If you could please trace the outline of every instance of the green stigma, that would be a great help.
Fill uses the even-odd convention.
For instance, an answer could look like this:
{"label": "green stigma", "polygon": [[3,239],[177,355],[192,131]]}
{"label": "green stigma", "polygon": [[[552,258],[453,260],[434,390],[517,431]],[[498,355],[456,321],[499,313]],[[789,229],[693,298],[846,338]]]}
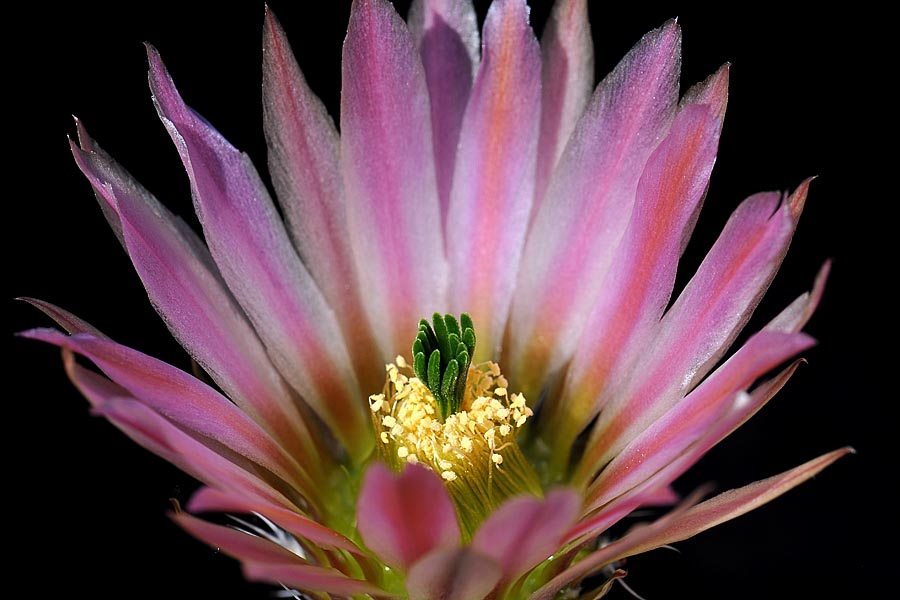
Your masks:
{"label": "green stigma", "polygon": [[459,411],[463,402],[468,372],[474,352],[476,341],[472,320],[468,314],[462,313],[459,320],[449,314],[442,316],[435,312],[432,318],[433,326],[424,318],[419,322],[418,333],[412,347],[414,373],[431,391],[438,405],[442,422],[449,416]]}

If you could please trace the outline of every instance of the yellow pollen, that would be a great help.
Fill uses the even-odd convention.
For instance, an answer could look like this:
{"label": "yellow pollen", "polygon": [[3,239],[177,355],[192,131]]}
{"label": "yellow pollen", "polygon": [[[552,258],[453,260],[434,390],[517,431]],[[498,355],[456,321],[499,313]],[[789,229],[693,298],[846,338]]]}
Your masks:
{"label": "yellow pollen", "polygon": [[424,383],[416,377],[411,367],[401,356],[394,363],[386,365],[387,380],[383,393],[372,395],[368,400],[378,438],[383,446],[383,456],[395,465],[395,461],[425,464],[449,483],[466,474],[491,468],[498,469],[504,460],[503,449],[515,444],[515,430],[523,425],[532,414],[521,394],[508,392],[508,383],[496,363],[490,362],[470,366],[461,409],[441,422],[434,396]]}

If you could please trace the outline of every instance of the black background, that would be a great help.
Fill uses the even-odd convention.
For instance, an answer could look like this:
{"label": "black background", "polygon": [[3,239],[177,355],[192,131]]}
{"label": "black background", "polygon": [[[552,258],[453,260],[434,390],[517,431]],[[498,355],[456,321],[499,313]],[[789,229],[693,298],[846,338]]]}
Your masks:
{"label": "black background", "polygon": [[[644,32],[677,15],[684,31],[682,85],[691,85],[727,61],[733,62],[729,111],[709,195],[684,263],[695,266],[739,200],[759,190],[793,188],[806,176],[818,175],[788,259],[752,324],[759,326],[810,285],[821,262],[832,257],[835,266],[822,304],[807,330],[821,341],[788,386],[761,414],[717,448],[678,483],[683,492],[709,480],[724,490],[779,472],[846,443],[859,450],[813,480],[758,511],[678,545],[681,553],[659,551],[630,561],[628,583],[648,600],[781,597],[882,598],[897,557],[894,458],[896,388],[888,386],[884,362],[894,361],[895,314],[881,307],[898,272],[890,232],[893,172],[879,168],[875,139],[893,139],[883,90],[891,76],[874,44],[883,38],[879,16],[820,12],[794,15],[758,7],[737,13],[652,10],[633,2],[609,14],[604,2],[591,5],[598,76],[607,73]],[[142,41],[158,46],[186,100],[262,168],[265,162],[260,97],[262,2],[238,2],[226,9],[163,1],[127,3],[66,3],[9,18],[7,28],[20,28],[21,41],[7,54],[5,130],[5,227],[8,333],[49,323],[40,313],[11,299],[19,295],[43,298],[77,313],[114,338],[186,369],[189,361],[161,324],[69,154],[65,135],[74,133],[71,115],[80,116],[94,137],[165,203],[182,216],[191,214],[188,183],[176,153],[150,103]],[[29,597],[267,598],[271,587],[245,583],[235,563],[188,537],[166,518],[169,497],[185,501],[197,484],[126,439],[105,422],[89,416],[85,402],[65,379],[55,348],[8,336],[7,380],[13,383],[5,421],[7,546],[15,552],[6,582],[23,584]],[[312,87],[336,115],[340,88],[340,54],[350,1],[312,3],[272,0]],[[535,1],[532,22],[540,33],[550,6]],[[618,588],[612,598],[628,597]]]}

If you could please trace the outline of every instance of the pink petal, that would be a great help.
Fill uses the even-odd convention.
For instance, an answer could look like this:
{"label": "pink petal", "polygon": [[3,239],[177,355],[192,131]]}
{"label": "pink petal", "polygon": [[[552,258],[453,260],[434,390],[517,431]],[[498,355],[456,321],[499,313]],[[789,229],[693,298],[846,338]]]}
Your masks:
{"label": "pink petal", "polygon": [[79,317],[57,306],[45,301],[33,298],[23,297],[17,299],[28,303],[37,308],[52,319],[69,334],[83,333],[87,333],[99,338],[107,338],[107,336]]}
{"label": "pink petal", "polygon": [[361,385],[367,394],[383,382],[383,368],[377,357],[374,337],[365,314],[350,242],[340,166],[340,141],[338,133],[324,105],[310,89],[292,53],[287,38],[271,10],[267,6],[263,45],[263,100],[265,132],[269,150],[268,165],[279,203],[286,218],[292,240],[304,264],[330,306],[341,316],[339,323],[346,339],[353,341],[347,345]]}
{"label": "pink petal", "polygon": [[228,143],[205,121],[184,104],[156,51],[149,47],[151,89],[160,115],[178,149],[190,177],[195,205],[212,255],[230,289],[246,312],[280,373],[300,393],[357,461],[368,455],[374,442],[371,427],[336,317],[297,256],[264,186],[247,158]]}
{"label": "pink petal", "polygon": [[[260,476],[255,466],[244,461],[228,459],[181,430],[167,419],[140,402],[129,397],[114,397],[107,400],[93,412],[106,418],[138,444],[176,466],[199,481],[227,490],[263,499],[267,502],[291,507],[292,503]],[[84,375],[80,375],[81,383],[78,387],[83,391],[88,388]],[[315,496],[311,488],[305,495],[314,500]],[[283,484],[273,479],[273,483]]]}
{"label": "pink petal", "polygon": [[88,334],[65,335],[53,329],[35,329],[21,334],[26,337],[47,342],[69,350],[90,359],[109,377],[141,402],[167,418],[191,431],[221,443],[232,451],[265,468],[301,489],[309,488],[302,484],[303,469],[257,424],[225,397],[188,374],[158,360],[109,340],[96,338]]}
{"label": "pink petal", "polygon": [[808,321],[816,309],[821,299],[831,266],[830,261],[826,261],[820,269],[811,292],[803,294],[799,297],[766,326],[767,330],[782,331],[799,331]]}
{"label": "pink petal", "polygon": [[385,595],[384,591],[370,583],[348,577],[336,569],[308,564],[303,558],[268,540],[231,528],[209,523],[184,513],[172,515],[173,520],[194,536],[243,563],[244,572],[248,579],[283,584],[311,592],[323,592],[342,595],[362,594]]}
{"label": "pink petal", "polygon": [[680,104],[684,106],[692,104],[699,104],[709,106],[721,123],[724,119],[728,98],[728,94],[730,70],[730,64],[726,63],[705,80],[691,87],[683,97]]}
{"label": "pink petal", "polygon": [[620,550],[620,554],[614,560],[686,539],[722,523],[738,517],[767,503],[814,476],[843,456],[854,452],[853,448],[846,447],[828,453],[783,473],[721,494],[693,507],[672,521],[661,531],[638,545],[632,544],[630,548]]}
{"label": "pink petal", "polygon": [[447,221],[447,249],[451,271],[451,307],[454,312],[469,312],[478,331],[477,361],[497,357],[514,288],[516,272],[533,201],[537,145],[540,119],[540,49],[528,22],[528,11],[524,0],[497,0],[491,4],[484,26],[484,46],[481,67],[464,117]]}
{"label": "pink petal", "polygon": [[[674,21],[644,36],[597,88],[561,157],[547,193],[537,212],[527,240],[511,314],[508,376],[529,398],[537,398],[546,379],[570,359],[586,319],[596,299],[613,258],[614,251],[628,223],[639,178],[647,160],[671,122],[677,105],[680,58],[680,31]],[[551,410],[566,408],[551,401],[546,407]]]}
{"label": "pink petal", "polygon": [[218,453],[176,426],[167,419],[133,398],[127,390],[102,376],[77,365],[73,353],[64,349],[63,355],[66,372],[72,382],[94,407],[94,412],[105,417],[138,444],[168,461],[200,481],[226,489],[237,490],[282,506],[291,506],[290,502],[261,479],[257,472],[249,472],[243,467]]}
{"label": "pink petal", "polygon": [[540,140],[538,150],[534,213],[540,204],[554,169],[592,93],[594,81],[594,66],[593,45],[586,0],[558,0],[554,5],[541,40],[542,60],[542,88]]}
{"label": "pink petal", "polygon": [[192,512],[201,512],[210,511],[234,513],[258,513],[271,520],[295,536],[304,538],[322,547],[341,549],[356,555],[363,556],[364,554],[353,542],[335,531],[295,511],[254,498],[227,493],[213,488],[206,487],[199,490],[192,496],[186,508]]}
{"label": "pink petal", "polygon": [[594,516],[578,524],[567,536],[568,541],[589,539],[598,535],[638,507],[646,504],[648,499],[656,494],[659,487],[670,484],[692,466],[711,448],[721,441],[760,410],[784,385],[794,373],[800,361],[795,361],[776,376],[758,385],[751,394],[741,391],[732,397],[730,406],[702,437],[677,457],[648,478],[644,482],[611,502]]}
{"label": "pink petal", "polygon": [[813,339],[803,334],[789,334],[770,332],[761,332],[754,336],[708,379],[686,397],[658,418],[639,418],[631,429],[637,434],[610,462],[591,486],[587,502],[591,508],[598,507],[642,482],[685,451],[689,446],[704,436],[712,426],[729,408],[729,404],[736,393],[747,388],[762,375],[815,343]]}
{"label": "pink petal", "polygon": [[611,563],[605,559],[612,553],[608,549],[612,547],[620,547],[628,541],[640,540],[641,533],[652,535],[651,531],[661,528],[685,512],[699,501],[702,496],[701,491],[696,491],[668,514],[644,526],[637,526],[628,532],[625,536],[610,544],[605,545],[580,560],[556,576],[529,596],[529,600],[552,600],[563,589],[578,582],[589,575],[594,574],[605,566]]}
{"label": "pink petal", "polygon": [[435,168],[442,222],[446,218],[462,120],[480,60],[478,23],[471,0],[415,0],[411,6],[407,20],[416,46],[420,52],[430,99],[432,133],[433,131]]}
{"label": "pink petal", "polygon": [[789,201],[781,205],[778,193],[754,195],[739,206],[694,276],[655,330],[652,344],[642,351],[639,367],[616,393],[616,400],[605,408],[604,428],[596,430],[591,438],[596,441],[593,455],[582,464],[582,473],[605,464],[638,432],[684,397],[722,357],[749,319],[774,277],[788,249],[797,221]]}
{"label": "pink petal", "polygon": [[501,578],[501,568],[492,558],[479,553],[475,548],[466,548],[442,548],[433,551],[412,566],[406,578],[406,586],[410,600],[481,600],[487,598]]}
{"label": "pink petal", "polygon": [[657,521],[628,533],[622,538],[589,555],[569,569],[562,573],[531,596],[531,600],[549,600],[560,590],[593,572],[622,559],[691,537],[719,524],[740,516],[763,505],[809,479],[846,454],[854,451],[850,448],[843,448],[824,455],[786,472],[722,494],[704,502],[691,506],[689,502]]}
{"label": "pink petal", "polygon": [[358,529],[366,546],[385,563],[398,569],[405,570],[427,553],[437,548],[457,546],[461,538],[453,505],[440,478],[427,468],[409,463],[401,474],[396,475],[381,463],[373,463],[366,472],[360,492],[357,507]]}
{"label": "pink petal", "polygon": [[301,459],[309,472],[319,471],[321,462],[311,432],[297,408],[294,395],[274,368],[251,326],[222,281],[205,247],[189,228],[179,226],[174,216],[98,147],[79,124],[79,138],[84,150],[72,144],[71,148],[77,164],[94,188],[97,195],[116,215],[122,242],[146,289],[152,304],[177,340],[233,401],[278,439],[284,446]]}
{"label": "pink petal", "polygon": [[513,581],[525,572],[539,564],[560,549],[564,535],[578,517],[581,507],[580,493],[569,489],[559,489],[549,492],[543,500],[531,497],[520,497],[509,500],[492,513],[476,532],[471,546],[479,552],[496,560],[502,566],[504,581]]}
{"label": "pink petal", "polygon": [[631,409],[613,389],[620,384],[621,374],[632,359],[644,354],[647,336],[661,317],[673,289],[678,259],[690,234],[702,201],[716,154],[720,124],[712,111],[702,105],[690,105],[680,111],[667,137],[650,158],[638,185],[635,204],[630,223],[616,252],[615,267],[604,280],[603,289],[589,317],[583,324],[584,331],[567,372],[565,387],[559,404],[566,411],[558,413],[562,421],[554,446],[568,443],[603,406],[595,431],[604,433],[618,415]]}
{"label": "pink petal", "polygon": [[445,311],[446,263],[434,164],[430,108],[422,60],[405,23],[387,0],[357,0],[353,3],[343,54],[343,85],[341,99],[341,150],[349,231],[357,264],[361,287],[365,292],[368,314],[384,359],[392,359],[399,353],[407,354],[419,319],[438,310]]}

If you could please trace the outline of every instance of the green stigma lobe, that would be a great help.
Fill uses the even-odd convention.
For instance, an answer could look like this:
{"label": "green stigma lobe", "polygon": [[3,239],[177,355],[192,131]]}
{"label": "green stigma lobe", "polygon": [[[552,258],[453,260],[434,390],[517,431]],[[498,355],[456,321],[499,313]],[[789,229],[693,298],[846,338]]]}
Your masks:
{"label": "green stigma lobe", "polygon": [[414,373],[419,379],[424,382],[434,396],[439,408],[442,420],[459,411],[463,402],[468,371],[474,351],[476,340],[473,323],[469,315],[464,312],[458,320],[450,314],[442,315],[434,313],[431,324],[423,318],[419,323],[418,332],[412,347]]}

